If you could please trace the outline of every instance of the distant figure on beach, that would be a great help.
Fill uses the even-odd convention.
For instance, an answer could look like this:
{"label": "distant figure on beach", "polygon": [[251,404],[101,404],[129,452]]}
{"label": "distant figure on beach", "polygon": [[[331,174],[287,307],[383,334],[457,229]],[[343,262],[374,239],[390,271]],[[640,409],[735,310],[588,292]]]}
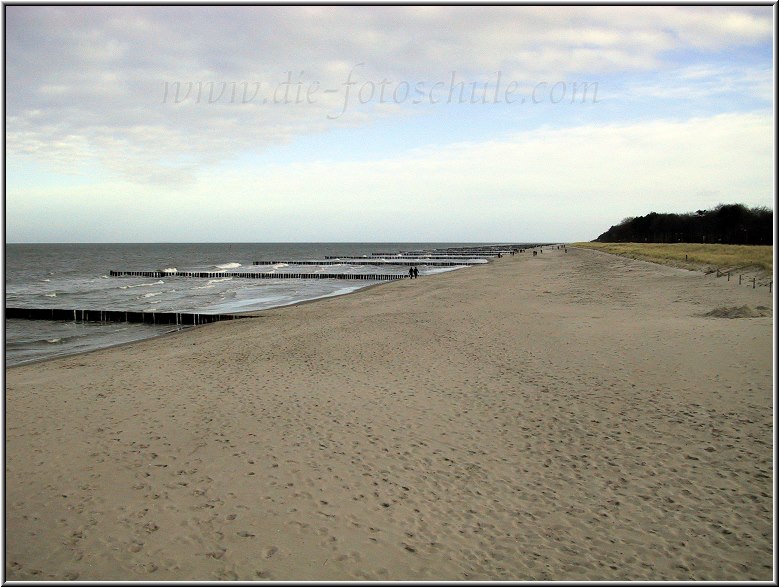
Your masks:
{"label": "distant figure on beach", "polygon": [[411,267],[409,269],[409,275],[410,279],[413,279],[414,277],[414,269],[415,268]]}
{"label": "distant figure on beach", "polygon": [[533,252],[533,256],[537,256],[537,251],[534,250]]}
{"label": "distant figure on beach", "polygon": [[413,267],[413,276],[414,278],[418,278],[418,269],[417,267]]}

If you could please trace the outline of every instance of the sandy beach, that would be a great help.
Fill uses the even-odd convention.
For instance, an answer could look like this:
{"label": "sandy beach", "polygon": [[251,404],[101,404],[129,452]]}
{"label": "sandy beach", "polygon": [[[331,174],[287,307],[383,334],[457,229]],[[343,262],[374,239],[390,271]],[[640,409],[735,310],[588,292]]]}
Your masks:
{"label": "sandy beach", "polygon": [[6,369],[5,580],[773,580],[773,481],[772,297],[767,287],[753,288],[710,275],[579,249],[518,255],[451,273],[391,283],[346,296],[258,313],[257,318],[209,325],[136,344]]}

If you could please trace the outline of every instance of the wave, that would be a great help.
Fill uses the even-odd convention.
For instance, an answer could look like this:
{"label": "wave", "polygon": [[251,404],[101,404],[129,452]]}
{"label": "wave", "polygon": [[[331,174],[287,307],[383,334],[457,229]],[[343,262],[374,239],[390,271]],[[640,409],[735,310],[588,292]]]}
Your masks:
{"label": "wave", "polygon": [[276,269],[280,268],[287,267],[290,265],[286,263],[277,263],[271,266]]}
{"label": "wave", "polygon": [[229,262],[231,263],[219,264],[215,265],[216,268],[223,269],[223,270],[230,269],[236,269],[242,266],[240,263],[234,262]]}
{"label": "wave", "polygon": [[47,297],[57,297],[56,293],[46,293],[48,294],[43,294]]}
{"label": "wave", "polygon": [[166,268],[161,271],[164,273],[176,273],[178,272],[177,268]]}
{"label": "wave", "polygon": [[12,340],[6,342],[6,349],[28,349],[32,347],[39,347],[54,344],[68,342],[68,338],[55,337],[57,338],[32,338],[20,340]]}
{"label": "wave", "polygon": [[120,289],[134,288],[139,287],[144,287],[158,285],[164,284],[164,281],[160,280],[159,281],[152,283],[137,284],[133,285],[124,286],[120,286]]}
{"label": "wave", "polygon": [[144,298],[148,298],[160,295],[164,292],[151,292],[143,295]]}
{"label": "wave", "polygon": [[234,278],[230,277],[212,279],[207,282],[206,285],[193,287],[193,289],[202,289],[213,288],[214,284],[227,281],[230,281]]}

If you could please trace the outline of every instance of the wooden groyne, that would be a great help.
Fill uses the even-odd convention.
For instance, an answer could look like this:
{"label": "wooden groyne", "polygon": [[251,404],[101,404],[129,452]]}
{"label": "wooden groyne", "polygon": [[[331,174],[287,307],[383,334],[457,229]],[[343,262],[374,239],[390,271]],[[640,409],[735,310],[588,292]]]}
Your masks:
{"label": "wooden groyne", "polygon": [[[325,256],[325,260],[347,260],[351,264],[353,260],[360,261],[365,261],[365,264],[374,264],[382,259],[389,261],[415,261],[421,264],[428,264],[432,265],[434,263],[427,263],[428,260],[440,261],[478,260],[481,262],[496,255],[457,255],[429,256],[423,255],[415,256],[395,253],[397,254],[389,254],[385,255],[373,254],[369,257],[361,256]],[[457,263],[460,264],[469,264],[467,263]]]}
{"label": "wooden groyne", "polygon": [[134,277],[157,278],[169,277],[199,278],[217,279],[224,278],[266,279],[324,279],[388,281],[408,278],[408,274],[355,274],[333,273],[274,273],[252,272],[219,272],[161,271],[118,271],[110,270],[109,277]]}
{"label": "wooden groyne", "polygon": [[[399,251],[394,254],[410,255],[465,255],[488,256],[507,255],[520,250],[525,250],[548,245],[536,243],[528,243],[526,244],[502,245],[475,247],[461,247],[419,250],[415,250]],[[381,255],[387,253],[377,253]]]}
{"label": "wooden groyne", "polygon": [[209,314],[178,312],[152,312],[105,310],[64,309],[52,308],[10,308],[6,307],[5,312],[5,319],[60,320],[82,322],[123,322],[153,324],[198,325],[221,321],[239,319],[247,316],[235,314]]}
{"label": "wooden groyne", "polygon": [[273,265],[277,264],[298,265],[322,265],[320,266],[347,264],[352,265],[391,265],[414,266],[422,265],[439,266],[461,266],[475,263],[468,263],[450,259],[446,261],[441,260],[437,261],[429,261],[426,259],[400,259],[396,258],[391,260],[367,259],[354,257],[347,260],[345,263],[336,259],[348,259],[343,257],[334,257],[324,260],[310,260],[254,261],[252,265]]}
{"label": "wooden groyne", "polygon": [[500,251],[425,251],[420,250],[416,251],[404,251],[394,254],[397,255],[413,257],[415,256],[419,257],[430,256],[444,256],[451,257],[468,256],[487,257],[496,256]]}
{"label": "wooden groyne", "polygon": [[414,256],[421,257],[433,255],[452,257],[494,257],[499,254],[503,255],[510,254],[513,249],[508,249],[504,250],[480,251],[454,251],[450,252],[446,251],[410,251],[399,253],[404,256]]}
{"label": "wooden groyne", "polygon": [[332,255],[324,257],[328,259],[361,259],[367,256],[374,257],[397,257],[442,258],[460,258],[464,257],[477,258],[484,258],[495,257],[499,254],[506,255],[533,248],[545,245],[534,243],[488,245],[468,247],[451,247],[428,249],[386,251],[372,252],[366,255],[358,256]]}

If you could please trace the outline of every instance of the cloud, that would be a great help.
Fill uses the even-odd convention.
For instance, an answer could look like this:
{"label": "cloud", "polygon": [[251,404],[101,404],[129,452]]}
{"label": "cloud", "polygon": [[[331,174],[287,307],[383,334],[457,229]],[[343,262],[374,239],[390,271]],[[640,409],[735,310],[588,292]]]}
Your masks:
{"label": "cloud", "polygon": [[765,107],[773,103],[774,93],[773,71],[769,66],[759,67],[748,67],[726,64],[694,64],[667,70],[650,77],[644,76],[639,79],[627,81],[622,88],[614,88],[609,93],[609,98],[622,100],[667,99],[702,104],[704,99],[733,96],[741,104],[749,100],[759,100]]}
{"label": "cloud", "polygon": [[773,143],[771,115],[729,114],[683,121],[664,120],[641,123],[603,126],[586,125],[558,130],[542,129],[483,142],[463,142],[444,148],[415,149],[402,156],[379,161],[302,163],[263,169],[225,187],[248,203],[255,202],[254,193],[263,193],[262,202],[289,202],[290,197],[303,209],[312,205],[331,206],[332,201],[344,211],[361,207],[380,212],[423,210],[432,215],[443,208],[454,209],[468,218],[475,208],[483,214],[492,201],[500,205],[500,214],[520,215],[530,210],[536,217],[601,214],[605,204],[633,213],[648,206],[675,210],[693,195],[707,189],[725,199],[769,203],[772,196],[773,170],[771,163]]}
{"label": "cloud", "polygon": [[[527,83],[550,82],[570,76],[651,70],[662,66],[667,52],[682,49],[720,50],[771,40],[772,8],[718,7],[631,7],[319,6],[295,7],[260,6],[9,6],[6,10],[6,62],[7,150],[10,157],[26,156],[63,171],[99,165],[126,180],[143,183],[194,181],[204,166],[226,161],[242,152],[258,152],[305,135],[402,115],[404,109],[357,103],[345,116],[334,117],[343,106],[345,84],[351,71],[361,83],[405,80],[435,82],[455,71],[465,80],[484,80],[500,70],[505,77]],[[205,94],[176,103],[164,94],[171,84],[228,85],[228,91],[259,82],[262,86],[258,98],[244,104],[239,100],[210,103]],[[306,89],[318,83],[314,101],[273,103],[284,80],[300,73]]]}
{"label": "cloud", "polygon": [[9,239],[14,239],[23,219],[35,216],[35,202],[46,196],[50,214],[70,219],[73,234],[92,234],[97,241],[264,241],[521,240],[590,240],[623,218],[651,212],[683,212],[727,202],[772,206],[773,196],[773,124],[771,114],[727,114],[688,120],[662,120],[614,125],[583,125],[566,129],[539,129],[528,133],[510,134],[486,141],[460,142],[444,148],[417,148],[398,156],[372,161],[352,159],[256,165],[206,171],[197,185],[189,187],[164,186],[152,191],[121,182],[73,187],[50,192],[16,190],[9,210]]}

